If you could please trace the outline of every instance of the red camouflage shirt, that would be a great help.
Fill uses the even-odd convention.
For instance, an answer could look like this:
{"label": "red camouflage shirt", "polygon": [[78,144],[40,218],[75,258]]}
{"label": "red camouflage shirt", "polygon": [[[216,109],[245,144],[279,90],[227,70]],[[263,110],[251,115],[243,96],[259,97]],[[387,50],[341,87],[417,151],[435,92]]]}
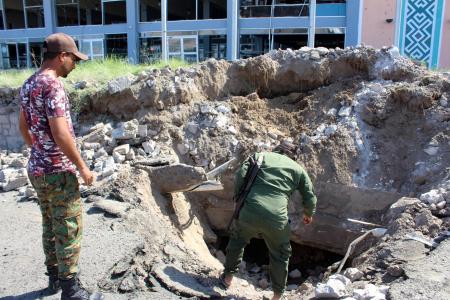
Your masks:
{"label": "red camouflage shirt", "polygon": [[59,79],[47,74],[43,74],[38,71],[26,80],[20,91],[20,105],[25,117],[26,122],[32,138],[32,146],[30,159],[28,165],[28,171],[31,176],[38,176],[67,171],[75,173],[76,169],[74,165],[64,154],[54,140],[51,131],[49,123],[49,118],[60,117],[65,117],[68,123],[73,139],[75,139],[70,113],[70,105],[63,84]]}

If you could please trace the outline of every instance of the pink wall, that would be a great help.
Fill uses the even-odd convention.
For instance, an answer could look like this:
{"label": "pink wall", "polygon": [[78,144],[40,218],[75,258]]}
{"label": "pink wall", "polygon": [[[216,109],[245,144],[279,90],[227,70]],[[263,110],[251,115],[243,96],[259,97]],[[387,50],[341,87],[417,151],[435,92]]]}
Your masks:
{"label": "pink wall", "polygon": [[441,38],[441,43],[440,56],[439,67],[442,68],[450,69],[450,0],[447,0],[445,4],[445,10],[443,22],[443,30]]}
{"label": "pink wall", "polygon": [[[390,46],[394,44],[396,20],[396,0],[364,0],[364,8],[362,19],[362,27],[361,42],[379,49],[383,46]],[[386,19],[393,19],[393,22],[387,24]]]}

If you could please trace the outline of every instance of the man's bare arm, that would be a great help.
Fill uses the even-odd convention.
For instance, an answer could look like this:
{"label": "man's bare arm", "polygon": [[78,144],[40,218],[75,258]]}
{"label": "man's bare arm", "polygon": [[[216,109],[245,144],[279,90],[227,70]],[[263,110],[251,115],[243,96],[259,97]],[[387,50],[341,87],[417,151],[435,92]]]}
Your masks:
{"label": "man's bare arm", "polygon": [[24,140],[27,146],[32,146],[32,139],[28,129],[28,126],[25,119],[24,113],[21,109],[20,111],[19,116],[19,129]]}
{"label": "man's bare arm", "polygon": [[86,184],[88,185],[92,184],[93,180],[93,176],[89,169],[86,165],[81,156],[77,148],[70,131],[67,121],[64,117],[56,117],[54,118],[49,118],[49,123],[50,127],[54,140],[61,150],[68,158],[71,161],[75,164],[79,171],[81,176]]}

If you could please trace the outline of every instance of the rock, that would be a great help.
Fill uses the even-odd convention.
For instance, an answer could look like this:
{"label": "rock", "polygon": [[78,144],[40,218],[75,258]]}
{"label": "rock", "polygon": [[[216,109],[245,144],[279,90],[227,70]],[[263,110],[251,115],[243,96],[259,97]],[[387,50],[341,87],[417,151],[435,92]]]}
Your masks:
{"label": "rock", "polygon": [[336,116],[337,112],[337,109],[335,108],[331,108],[333,109],[328,110],[327,114],[326,112],[327,116],[333,117]]}
{"label": "rock", "polygon": [[85,150],[81,152],[81,154],[82,158],[86,161],[90,161],[94,158],[95,152],[94,150]]}
{"label": "rock", "polygon": [[118,146],[113,149],[113,154],[115,154],[126,155],[130,150],[130,145],[128,144],[124,144],[119,146]]}
{"label": "rock", "polygon": [[145,153],[149,154],[153,153],[153,150],[154,152],[156,146],[156,142],[152,140],[142,143],[142,146],[145,152]]}
{"label": "rock", "polygon": [[96,153],[95,151],[94,158],[97,159],[103,157],[109,156],[108,155],[108,154],[104,148],[100,148]]}
{"label": "rock", "polygon": [[114,162],[119,164],[123,163],[126,159],[125,160],[125,155],[122,155],[116,152],[117,153],[113,153]]}
{"label": "rock", "polygon": [[5,192],[14,190],[27,185],[28,183],[28,178],[27,174],[26,169],[19,169],[5,168],[7,169],[0,170],[0,186]]}
{"label": "rock", "polygon": [[179,151],[180,155],[184,155],[188,153],[189,151],[189,145],[185,143],[179,144],[177,144],[177,150]]}
{"label": "rock", "polygon": [[187,125],[187,129],[190,133],[195,134],[199,131],[199,125],[194,122],[189,122]]}
{"label": "rock", "polygon": [[206,114],[217,115],[218,113],[214,108],[207,104],[200,104],[200,111],[202,114]]}
{"label": "rock", "polygon": [[101,176],[104,178],[114,174],[116,165],[113,157],[108,157],[103,163]]}
{"label": "rock", "polygon": [[259,280],[258,283],[259,287],[263,289],[264,290],[268,288],[269,287],[269,283],[267,279],[268,278],[263,278]]}
{"label": "rock", "polygon": [[297,269],[294,270],[290,272],[289,273],[289,278],[300,278],[302,276],[301,272]]}
{"label": "rock", "polygon": [[318,51],[314,50],[313,49],[310,53],[310,57],[312,60],[316,60],[317,61],[321,59],[320,57],[320,53]]}
{"label": "rock", "polygon": [[325,55],[329,53],[330,52],[327,48],[323,47],[318,47],[314,49],[321,55]]}
{"label": "rock", "polygon": [[307,291],[312,290],[314,288],[313,284],[312,284],[308,282],[304,282],[300,285],[299,290],[299,291],[303,293]]}
{"label": "rock", "polygon": [[112,137],[115,139],[131,139],[136,138],[138,132],[138,128],[139,124],[137,120],[130,120],[132,121],[121,123],[120,123],[118,127],[112,131]]}
{"label": "rock", "polygon": [[101,144],[97,142],[89,143],[91,142],[84,142],[83,145],[83,149],[86,150],[94,150],[94,151],[99,149],[101,148]]}
{"label": "rock", "polygon": [[432,204],[432,203],[436,204],[443,201],[444,199],[442,195],[439,190],[435,189],[433,189],[426,193],[420,195],[420,200],[427,203]]}
{"label": "rock", "polygon": [[74,88],[77,89],[85,89],[87,86],[87,82],[83,80],[81,81],[79,81],[74,84]]}
{"label": "rock", "polygon": [[334,125],[331,125],[325,128],[324,133],[327,137],[329,137],[333,135],[337,130],[338,126],[337,128],[337,125],[332,124]]}
{"label": "rock", "polygon": [[135,160],[135,153],[133,149],[129,149],[131,150],[125,155],[126,160],[132,161],[130,160]]}
{"label": "rock", "polygon": [[446,204],[447,204],[445,200],[443,201],[442,201],[436,204],[436,209],[441,209],[445,208]]}
{"label": "rock", "polygon": [[227,129],[229,133],[230,133],[234,135],[238,134],[237,133],[237,131],[235,127],[233,126],[229,126]]}
{"label": "rock", "polygon": [[344,273],[344,276],[348,278],[353,282],[354,281],[356,281],[360,279],[364,276],[364,273],[358,269],[356,268],[347,268]]}
{"label": "rock", "polygon": [[28,161],[28,159],[24,157],[20,157],[22,158],[16,158],[11,161],[10,166],[10,167],[17,168],[23,168],[27,167]]}
{"label": "rock", "polygon": [[121,217],[124,216],[129,207],[130,206],[126,203],[120,202],[114,200],[100,199],[102,200],[95,201],[93,205],[98,208],[108,213],[117,217]]}
{"label": "rock", "polygon": [[141,137],[147,137],[148,133],[147,125],[138,125],[138,136]]}
{"label": "rock", "polygon": [[416,227],[425,226],[429,226],[433,224],[433,217],[432,213],[428,210],[424,210],[424,211],[417,215],[414,219],[415,225]]}
{"label": "rock", "polygon": [[429,147],[425,149],[424,148],[424,153],[425,151],[428,155],[433,156],[437,154],[439,149],[439,147]]}
{"label": "rock", "polygon": [[146,156],[146,152],[141,148],[138,148],[137,151],[138,155],[146,157],[144,156]]}
{"label": "rock", "polygon": [[349,279],[342,275],[336,274],[331,276],[325,284],[319,283],[315,290],[315,296],[318,298],[339,298],[343,297],[347,295],[347,287],[351,282]]}
{"label": "rock", "polygon": [[299,286],[295,284],[289,284],[291,285],[287,285],[286,290],[287,291],[293,291],[297,290]]}
{"label": "rock", "polygon": [[230,112],[231,112],[231,108],[228,107],[224,105],[219,105],[216,109],[217,111],[221,113],[226,114]]}
{"label": "rock", "polygon": [[396,265],[390,265],[386,270],[388,274],[394,277],[399,277],[403,275],[404,271],[400,266]]}
{"label": "rock", "polygon": [[342,117],[346,117],[350,116],[352,109],[352,107],[350,106],[344,106],[339,110],[338,115]]}
{"label": "rock", "polygon": [[365,288],[363,289],[355,289],[353,292],[353,297],[357,300],[379,300],[386,299],[386,295],[388,288],[387,286],[382,286],[378,287],[372,284],[367,284]]}
{"label": "rock", "polygon": [[116,79],[112,80],[108,82],[108,91],[111,95],[122,91],[130,87],[134,79],[128,76],[124,76]]}
{"label": "rock", "polygon": [[445,200],[447,203],[448,204],[450,204],[450,191],[448,191],[442,194],[442,195]]}

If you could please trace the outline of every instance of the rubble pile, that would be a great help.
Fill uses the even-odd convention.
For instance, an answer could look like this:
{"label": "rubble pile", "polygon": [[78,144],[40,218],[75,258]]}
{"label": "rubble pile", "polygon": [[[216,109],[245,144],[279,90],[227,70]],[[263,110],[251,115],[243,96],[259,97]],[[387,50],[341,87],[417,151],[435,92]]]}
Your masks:
{"label": "rubble pile", "polygon": [[[318,189],[319,207],[315,227],[304,228],[298,217],[301,212],[301,198],[295,194],[289,208],[293,241],[343,254],[352,240],[371,228],[348,224],[347,217],[373,223],[388,230],[382,238],[369,237],[356,249],[340,275],[333,267],[313,271],[290,269],[287,299],[330,298],[361,299],[403,299],[419,291],[411,269],[415,258],[422,258],[446,246],[445,233],[450,227],[450,127],[450,82],[447,75],[431,72],[400,55],[394,46],[377,50],[369,47],[334,49],[304,47],[298,50],[273,51],[263,56],[232,62],[210,60],[188,68],[149,70],[138,75],[118,78],[90,96],[76,124],[78,146],[85,161],[96,174],[98,181],[94,188],[82,188],[83,198],[111,216],[121,218],[143,237],[143,245],[123,261],[117,262],[100,285],[103,289],[122,293],[162,286],[184,296],[232,296],[254,299],[262,294],[270,294],[270,282],[266,266],[243,263],[235,285],[227,291],[217,288],[217,278],[225,255],[217,247],[218,235],[226,230],[233,208],[232,198],[234,166],[220,176],[224,190],[198,193],[180,193],[198,180],[206,180],[205,173],[234,157],[240,162],[252,151],[270,149],[284,138],[300,145],[298,161],[307,169]],[[15,153],[3,151],[0,155],[0,182],[3,191],[20,189],[23,196],[32,197],[24,169],[29,152]],[[440,291],[433,290],[431,299],[440,299]],[[318,231],[319,225],[332,231]],[[426,246],[421,239],[434,246]],[[340,243],[334,247],[326,243]]]}

